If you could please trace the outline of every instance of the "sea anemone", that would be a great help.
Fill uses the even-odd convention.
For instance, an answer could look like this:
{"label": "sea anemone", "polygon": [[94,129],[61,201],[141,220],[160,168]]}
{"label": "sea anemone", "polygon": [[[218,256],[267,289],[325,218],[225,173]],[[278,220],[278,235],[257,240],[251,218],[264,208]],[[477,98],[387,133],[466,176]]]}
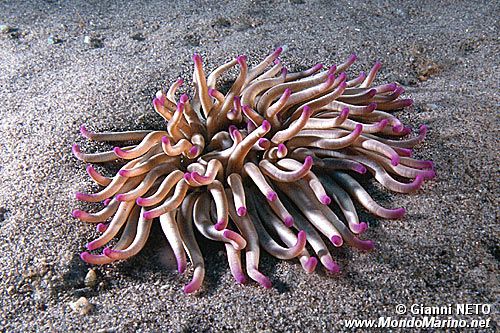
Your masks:
{"label": "sea anemone", "polygon": [[[205,264],[193,230],[210,239],[224,243],[231,272],[237,282],[244,283],[248,276],[267,289],[272,283],[259,269],[260,247],[278,259],[298,258],[306,273],[314,272],[319,260],[328,272],[337,273],[339,268],[332,258],[328,241],[336,248],[346,243],[360,250],[371,250],[373,241],[357,238],[368,226],[359,220],[354,200],[372,214],[386,219],[398,219],[406,212],[403,208],[387,209],[375,202],[355,177],[368,171],[382,185],[391,191],[406,193],[418,190],[423,181],[434,177],[433,162],[412,159],[412,149],[425,138],[427,127],[421,126],[417,135],[405,138],[412,131],[389,112],[412,105],[412,99],[399,99],[405,89],[394,83],[371,86],[381,65],[378,61],[367,74],[363,72],[349,81],[345,72],[357,59],[352,54],[344,63],[324,69],[322,63],[300,72],[288,73],[279,58],[282,48],[278,49],[250,69],[245,56],[239,56],[205,75],[201,55],[194,54],[193,96],[175,94],[184,81],[180,78],[165,92],[159,91],[153,101],[154,110],[166,120],[166,128],[160,130],[94,133],[81,126],[81,134],[89,140],[123,143],[111,151],[85,154],[76,143],[72,149],[77,158],[88,163],[119,162],[122,166],[112,178],[102,175],[91,164],[87,166],[88,175],[104,189],[94,194],[76,193],[76,199],[89,202],[103,202],[104,208],[94,214],[77,209],[71,214],[82,221],[96,223],[101,236],[86,245],[87,251],[80,255],[89,264],[105,264],[130,258],[143,248],[149,236],[153,221],[157,218],[175,256],[180,274],[186,270],[188,255],[194,268],[192,281],[184,287],[184,292],[191,293],[199,289],[204,279]],[[234,66],[240,70],[227,92],[217,85],[219,78]],[[111,248],[108,244],[121,232],[120,238]],[[93,251],[105,247],[100,255]]]}

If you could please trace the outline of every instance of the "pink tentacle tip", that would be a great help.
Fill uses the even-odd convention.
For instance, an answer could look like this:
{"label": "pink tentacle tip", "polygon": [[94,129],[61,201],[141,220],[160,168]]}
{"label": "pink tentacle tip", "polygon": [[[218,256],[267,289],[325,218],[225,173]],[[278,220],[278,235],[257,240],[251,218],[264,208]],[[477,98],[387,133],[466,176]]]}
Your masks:
{"label": "pink tentacle tip", "polygon": [[310,257],[306,262],[304,265],[304,269],[305,269],[307,273],[312,273],[316,269],[318,262],[317,258],[315,257]]}
{"label": "pink tentacle tip", "polygon": [[240,206],[237,210],[237,215],[241,217],[245,216],[247,213],[247,208],[243,206],[241,208]]}
{"label": "pink tentacle tip", "polygon": [[201,65],[202,63],[202,59],[200,55],[196,53],[194,53],[193,56],[193,60],[195,63],[195,65]]}
{"label": "pink tentacle tip", "polygon": [[305,244],[305,243],[307,240],[307,235],[306,231],[302,230],[300,230],[297,235],[298,241],[297,239],[297,244]]}
{"label": "pink tentacle tip", "polygon": [[363,125],[361,124],[356,124],[356,125],[353,132],[351,133],[355,133],[353,134],[357,135],[361,133],[363,129]]}
{"label": "pink tentacle tip", "polygon": [[197,174],[196,172],[191,172],[193,173],[188,172],[185,172],[183,177],[184,177],[185,180],[189,182],[190,181],[194,178],[195,178],[195,175],[192,175],[196,173]]}
{"label": "pink tentacle tip", "polygon": [[360,164],[354,166],[354,171],[360,174],[365,174],[367,171],[366,167],[364,165]]}
{"label": "pink tentacle tip", "polygon": [[147,200],[145,198],[139,197],[136,200],[136,204],[140,206],[143,206],[145,204]]}
{"label": "pink tentacle tip", "polygon": [[247,278],[244,273],[240,272],[234,274],[234,277],[237,282],[237,283],[241,284],[245,284],[247,282]]}
{"label": "pink tentacle tip", "polygon": [[271,191],[266,194],[266,196],[267,200],[271,202],[274,202],[277,198],[277,193],[273,191]]}
{"label": "pink tentacle tip", "polygon": [[270,279],[262,274],[260,274],[256,279],[259,284],[266,289],[270,289],[272,287],[272,283]]}
{"label": "pink tentacle tip", "polygon": [[168,137],[167,136],[163,136],[161,139],[162,143],[166,145],[169,145],[170,143],[170,141]]}
{"label": "pink tentacle tip", "polygon": [[327,72],[327,75],[334,74],[336,71],[337,67],[336,65],[332,65],[331,68],[330,66]]}
{"label": "pink tentacle tip", "polygon": [[96,230],[101,233],[103,233],[107,230],[108,226],[108,225],[103,223],[99,223],[96,227]]}
{"label": "pink tentacle tip", "polygon": [[402,106],[403,107],[408,107],[412,105],[413,105],[414,101],[411,99],[403,99],[405,100],[401,100]]}
{"label": "pink tentacle tip", "polygon": [[75,198],[80,201],[86,201],[93,195],[91,195],[84,193],[80,192],[76,192],[75,194]]}
{"label": "pink tentacle tip", "polygon": [[360,240],[359,238],[355,237],[353,237],[353,246],[363,251],[368,251],[372,250],[375,246],[374,242],[371,240]]}
{"label": "pink tentacle tip", "polygon": [[99,247],[97,243],[94,241],[92,241],[88,243],[84,246],[88,249],[87,250],[91,251],[97,249]]}
{"label": "pink tentacle tip", "polygon": [[341,236],[337,235],[333,235],[330,239],[333,245],[337,247],[341,247],[343,244],[343,240]]}
{"label": "pink tentacle tip", "polygon": [[287,150],[286,146],[282,143],[279,143],[277,149],[278,147],[278,151],[280,154],[284,154],[288,151]]}
{"label": "pink tentacle tip", "polygon": [[427,170],[422,173],[423,178],[429,180],[431,180],[435,178],[436,177],[436,173],[435,170]]}
{"label": "pink tentacle tip", "polygon": [[344,107],[346,108],[343,108],[341,112],[339,117],[342,118],[346,118],[349,114],[350,111],[348,107]]}
{"label": "pink tentacle tip", "polygon": [[398,151],[401,156],[407,157],[411,157],[413,154],[413,150],[409,148],[398,148]]}
{"label": "pink tentacle tip", "polygon": [[387,85],[388,89],[391,91],[395,91],[398,87],[396,83],[390,83],[388,84]]}
{"label": "pink tentacle tip", "polygon": [[373,67],[373,70],[378,70],[382,67],[382,63],[380,61],[376,61]]}
{"label": "pink tentacle tip", "polygon": [[236,105],[241,107],[241,100],[239,96],[235,96],[233,99],[233,103]]}
{"label": "pink tentacle tip", "polygon": [[422,163],[426,169],[427,168],[434,169],[434,162],[430,160],[426,160],[422,161]]}
{"label": "pink tentacle tip", "polygon": [[87,262],[87,260],[90,255],[90,253],[85,251],[85,252],[80,253],[80,257],[82,261]]}
{"label": "pink tentacle tip", "polygon": [[118,173],[120,176],[125,177],[129,177],[130,175],[130,171],[125,169],[121,169],[123,170],[119,170]]}
{"label": "pink tentacle tip", "polygon": [[388,124],[389,120],[387,119],[382,119],[380,122],[379,120],[378,127],[381,129],[385,128]]}
{"label": "pink tentacle tip", "polygon": [[193,281],[187,285],[183,287],[183,292],[186,294],[190,294],[196,292],[199,288],[200,287],[197,282]]}
{"label": "pink tentacle tip", "polygon": [[428,126],[424,124],[422,124],[419,128],[419,134],[420,136],[424,136],[424,138],[428,130]]}
{"label": "pink tentacle tip", "polygon": [[309,155],[305,157],[304,163],[305,167],[309,168],[309,167],[313,165],[313,157]]}
{"label": "pink tentacle tip", "polygon": [[372,102],[368,104],[367,107],[367,112],[371,112],[375,110],[377,108],[377,104],[376,102]]}
{"label": "pink tentacle tip", "polygon": [[159,108],[164,106],[164,103],[162,103],[161,99],[156,97],[153,99],[153,103],[154,107],[158,109]]}
{"label": "pink tentacle tip", "polygon": [[208,92],[209,96],[214,97],[215,97],[216,93],[216,90],[212,88],[208,88]]}
{"label": "pink tentacle tip", "polygon": [[189,151],[190,156],[194,156],[198,155],[199,151],[199,148],[196,146],[194,146],[190,148]]}
{"label": "pink tentacle tip", "polygon": [[224,230],[227,225],[227,220],[225,219],[220,219],[214,226],[214,227],[217,231],[221,231]]}
{"label": "pink tentacle tip", "polygon": [[91,139],[91,135],[92,133],[86,129],[85,125],[82,124],[79,129],[82,136],[88,139]]}
{"label": "pink tentacle tip", "polygon": [[103,254],[108,257],[111,257],[114,251],[111,248],[107,247],[103,249]]}
{"label": "pink tentacle tip", "polygon": [[113,151],[118,157],[124,158],[127,154],[127,152],[123,150],[119,147],[115,147],[114,146]]}
{"label": "pink tentacle tip", "polygon": [[375,96],[377,94],[377,90],[375,89],[370,89],[367,93],[367,97],[371,98]]}
{"label": "pink tentacle tip", "polygon": [[284,223],[285,226],[290,228],[291,227],[294,225],[294,218],[290,215],[286,217],[285,216]]}
{"label": "pink tentacle tip", "polygon": [[240,66],[242,66],[246,65],[246,61],[247,57],[245,55],[241,55],[237,57],[237,61]]}
{"label": "pink tentacle tip", "polygon": [[323,69],[324,66],[323,63],[319,63],[315,65],[310,69],[315,72],[319,70]]}
{"label": "pink tentacle tip", "polygon": [[184,109],[185,104],[184,103],[179,101],[177,104],[176,108],[176,112],[182,113]]}
{"label": "pink tentacle tip", "polygon": [[367,230],[368,228],[368,227],[367,223],[363,222],[359,222],[361,223],[354,223],[350,225],[350,227],[353,233],[360,234]]}
{"label": "pink tentacle tip", "polygon": [[410,134],[412,131],[411,127],[407,126],[404,126],[402,130],[399,134],[404,135]]}
{"label": "pink tentacle tip", "polygon": [[126,195],[124,194],[117,194],[115,197],[117,201],[121,202],[126,201]]}
{"label": "pink tentacle tip", "polygon": [[182,96],[181,94],[180,101],[181,103],[185,104],[189,102],[189,96],[188,98],[187,94],[183,94]]}
{"label": "pink tentacle tip", "polygon": [[81,150],[78,144],[73,144],[72,147],[72,151],[74,155],[77,155],[81,153]]}
{"label": "pink tentacle tip", "polygon": [[348,62],[350,63],[356,61],[358,57],[357,58],[357,54],[353,53],[348,57],[347,63]]}
{"label": "pink tentacle tip", "polygon": [[395,133],[400,133],[404,130],[404,126],[401,124],[400,124],[393,126],[392,129]]}
{"label": "pink tentacle tip", "polygon": [[261,126],[264,131],[269,131],[271,128],[271,123],[270,125],[269,121],[265,120],[263,121]]}
{"label": "pink tentacle tip", "polygon": [[301,117],[310,117],[312,113],[312,109],[308,106],[306,106],[308,105],[304,106],[303,110],[301,115],[303,116]]}
{"label": "pink tentacle tip", "polygon": [[228,128],[228,132],[231,134],[236,130],[238,130],[236,126],[234,125],[230,125]]}
{"label": "pink tentacle tip", "polygon": [[322,195],[320,199],[320,202],[324,205],[330,205],[332,200],[331,199],[328,195]]}
{"label": "pink tentacle tip", "polygon": [[340,266],[336,263],[329,257],[325,257],[323,264],[328,271],[333,274],[336,274],[340,272]]}
{"label": "pink tentacle tip", "polygon": [[412,183],[411,182],[412,188],[412,189],[416,190],[420,188],[423,183],[424,179],[424,176],[419,174],[419,176],[418,174]]}
{"label": "pink tentacle tip", "polygon": [[288,73],[288,69],[285,67],[284,66],[281,70],[281,75],[283,78],[287,78],[286,77]]}
{"label": "pink tentacle tip", "polygon": [[79,209],[74,209],[76,210],[73,210],[71,214],[73,218],[77,218],[77,219],[81,218],[81,217],[84,213],[83,211]]}
{"label": "pink tentacle tip", "polygon": [[143,218],[146,220],[150,220],[156,217],[154,211],[147,211],[143,213]]}
{"label": "pink tentacle tip", "polygon": [[273,56],[274,57],[278,57],[283,51],[283,47],[279,47],[274,51]]}
{"label": "pink tentacle tip", "polygon": [[108,206],[112,199],[110,198],[108,198],[104,200],[103,199],[102,203],[104,206]]}
{"label": "pink tentacle tip", "polygon": [[178,81],[177,79],[176,84],[180,86],[183,85],[184,81],[183,78],[178,78]]}
{"label": "pink tentacle tip", "polygon": [[264,138],[260,138],[258,141],[258,146],[262,148],[263,149],[268,149],[270,147],[271,143],[268,139]]}
{"label": "pink tentacle tip", "polygon": [[402,218],[406,213],[406,209],[402,207],[394,209],[391,210],[392,216],[392,218]]}
{"label": "pink tentacle tip", "polygon": [[281,63],[281,59],[280,58],[276,58],[273,62],[276,66],[277,65]]}
{"label": "pink tentacle tip", "polygon": [[[337,77],[335,81],[338,82],[340,82],[339,86],[343,87],[341,89],[345,88],[347,85],[347,83],[345,81],[347,77],[346,73],[345,72],[341,72],[343,73],[340,73],[338,77]],[[341,85],[344,84],[343,86]]]}
{"label": "pink tentacle tip", "polygon": [[397,155],[393,155],[391,158],[391,163],[393,166],[397,166],[399,164],[400,160],[400,156],[396,154]]}
{"label": "pink tentacle tip", "polygon": [[179,274],[183,274],[186,271],[187,265],[185,262],[181,261],[177,261],[177,270]]}

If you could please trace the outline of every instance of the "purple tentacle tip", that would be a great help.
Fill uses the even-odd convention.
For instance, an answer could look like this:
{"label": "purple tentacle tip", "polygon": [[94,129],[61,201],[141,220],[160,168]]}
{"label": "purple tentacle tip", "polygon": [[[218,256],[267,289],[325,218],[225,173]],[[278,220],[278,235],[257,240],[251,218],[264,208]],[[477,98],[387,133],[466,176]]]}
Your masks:
{"label": "purple tentacle tip", "polygon": [[111,248],[107,247],[103,249],[103,254],[108,257],[110,257],[112,255],[113,251]]}
{"label": "purple tentacle tip", "polygon": [[76,192],[75,194],[75,198],[80,201],[86,201],[87,195],[84,193],[80,192]]}
{"label": "purple tentacle tip", "polygon": [[366,167],[364,165],[360,164],[354,166],[354,171],[360,174],[365,174],[367,171]]}
{"label": "purple tentacle tip", "polygon": [[328,195],[322,195],[320,199],[320,202],[324,205],[330,205],[332,200],[331,199]]}
{"label": "purple tentacle tip", "polygon": [[268,131],[270,130],[271,126],[272,125],[268,122],[270,121],[265,120],[263,121],[261,126],[263,130]]}
{"label": "purple tentacle tip", "polygon": [[350,226],[352,231],[357,234],[360,234],[367,230],[368,226],[367,223],[363,222],[362,222],[355,224],[351,224]]}
{"label": "purple tentacle tip", "polygon": [[108,226],[108,224],[100,223],[96,226],[96,230],[101,233],[103,233],[107,230]]}
{"label": "purple tentacle tip", "polygon": [[246,215],[247,213],[247,208],[242,206],[243,207],[239,207],[237,210],[237,215],[241,217]]}
{"label": "purple tentacle tip", "polygon": [[330,239],[333,245],[337,247],[341,247],[343,244],[343,240],[341,236],[337,235],[333,235]]}
{"label": "purple tentacle tip", "polygon": [[305,269],[307,273],[311,273],[315,270],[318,263],[318,261],[316,257],[310,257],[304,265],[304,269]]}
{"label": "purple tentacle tip", "polygon": [[88,139],[92,138],[91,137],[91,133],[86,129],[85,125],[82,124],[80,127],[80,132],[82,136]]}
{"label": "purple tentacle tip", "polygon": [[80,218],[82,214],[82,211],[78,209],[74,209],[76,210],[73,210],[71,214],[72,216],[72,217],[76,218]]}
{"label": "purple tentacle tip", "polygon": [[273,191],[272,191],[266,194],[267,201],[268,200],[272,202],[274,202],[277,198],[277,193]]}
{"label": "purple tentacle tip", "polygon": [[338,264],[333,261],[330,256],[325,256],[323,259],[323,264],[328,271],[333,274],[336,274],[340,272],[340,268]]}
{"label": "purple tentacle tip", "polygon": [[185,271],[187,267],[185,262],[181,261],[178,261],[177,264],[177,269],[179,273],[179,274],[183,274]]}
{"label": "purple tentacle tip", "polygon": [[227,224],[227,221],[224,219],[220,219],[214,226],[214,227],[217,231],[221,231],[224,230]]}
{"label": "purple tentacle tip", "polygon": [[245,284],[247,281],[247,279],[244,273],[236,273],[234,276],[235,280],[240,284]]}
{"label": "purple tentacle tip", "polygon": [[154,218],[154,212],[150,211],[147,211],[143,213],[143,218],[146,220],[150,220]]}
{"label": "purple tentacle tip", "polygon": [[85,261],[86,263],[87,261],[87,260],[90,255],[90,253],[89,253],[85,251],[86,252],[82,252],[80,255],[81,260]]}
{"label": "purple tentacle tip", "polygon": [[84,246],[88,249],[87,250],[91,251],[97,249],[99,246],[98,247],[95,241],[93,241],[88,243]]}
{"label": "purple tentacle tip", "polygon": [[122,201],[126,201],[126,195],[124,194],[117,194],[115,198],[117,199],[115,200],[122,202]]}
{"label": "purple tentacle tip", "polygon": [[400,160],[400,159],[399,155],[393,155],[391,158],[391,163],[393,166],[397,166],[399,164]]}
{"label": "purple tentacle tip", "polygon": [[292,216],[288,216],[286,217],[285,217],[284,221],[284,225],[288,227],[292,227],[294,223],[294,218]]}

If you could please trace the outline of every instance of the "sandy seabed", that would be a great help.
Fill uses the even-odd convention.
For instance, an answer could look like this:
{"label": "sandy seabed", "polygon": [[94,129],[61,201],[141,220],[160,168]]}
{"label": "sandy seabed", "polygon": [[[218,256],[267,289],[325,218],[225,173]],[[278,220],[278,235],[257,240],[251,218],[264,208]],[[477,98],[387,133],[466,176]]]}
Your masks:
{"label": "sandy seabed", "polygon": [[[181,1],[170,4],[164,1],[121,2],[0,1],[0,23],[11,28],[0,35],[0,283],[1,289],[0,330],[8,332],[49,331],[89,331],[112,332],[151,331],[328,332],[345,330],[344,319],[376,319],[382,316],[403,317],[395,313],[396,304],[438,306],[460,303],[486,303],[495,306],[491,314],[472,316],[490,320],[490,331],[498,330],[499,278],[498,178],[499,172],[498,140],[499,6],[497,2],[393,1]],[[391,221],[362,216],[371,224],[366,236],[377,243],[375,252],[361,253],[349,248],[332,253],[343,269],[339,276],[331,277],[318,268],[317,273],[306,275],[297,260],[282,262],[264,254],[260,269],[271,278],[274,287],[268,291],[253,283],[243,286],[234,283],[221,247],[213,243],[202,244],[208,270],[201,293],[188,297],[180,290],[190,276],[177,277],[169,248],[161,235],[153,235],[145,250],[130,261],[96,268],[98,285],[87,289],[83,282],[89,267],[78,258],[84,244],[96,236],[93,226],[72,219],[71,210],[82,205],[74,200],[74,192],[95,190],[82,163],[71,155],[71,143],[83,142],[77,130],[82,122],[97,130],[151,129],[163,124],[150,105],[153,94],[180,76],[190,79],[192,52],[200,52],[212,66],[244,52],[252,59],[259,59],[281,44],[289,48],[282,58],[290,69],[301,69],[319,62],[330,64],[340,62],[354,51],[360,58],[354,70],[367,69],[376,59],[384,63],[378,82],[400,82],[416,105],[397,115],[413,128],[425,122],[430,129],[426,142],[416,150],[417,157],[434,160],[438,176],[413,195],[390,194],[373,186],[377,198],[390,207],[404,206],[408,212],[403,220]],[[68,304],[84,295],[94,306],[87,316],[72,311]],[[85,36],[91,36],[91,45],[84,42]]]}

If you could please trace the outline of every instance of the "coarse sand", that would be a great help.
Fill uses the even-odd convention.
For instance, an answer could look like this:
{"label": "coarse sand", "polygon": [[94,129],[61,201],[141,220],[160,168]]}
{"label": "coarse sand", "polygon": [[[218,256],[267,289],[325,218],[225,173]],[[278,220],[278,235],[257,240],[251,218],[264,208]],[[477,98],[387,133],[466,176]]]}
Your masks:
{"label": "coarse sand", "polygon": [[[47,1],[0,1],[0,114],[0,284],[1,288],[0,331],[11,332],[53,331],[70,332],[194,332],[324,332],[345,331],[345,319],[405,318],[412,315],[397,315],[395,305],[445,306],[460,303],[493,304],[491,313],[450,317],[490,319],[488,331],[498,330],[500,241],[498,224],[499,134],[499,27],[500,7],[497,1],[314,1],[310,0],[268,1]],[[367,69],[378,59],[384,64],[377,82],[399,82],[415,102],[414,107],[397,115],[414,128],[425,122],[430,129],[427,139],[415,152],[417,157],[434,160],[438,176],[412,195],[392,194],[369,182],[370,191],[387,206],[407,208],[408,213],[403,220],[392,221],[361,215],[371,225],[365,236],[376,242],[376,250],[365,254],[346,247],[333,253],[343,270],[339,276],[328,276],[319,267],[314,274],[305,274],[297,260],[279,261],[263,253],[261,269],[274,283],[269,291],[252,282],[244,286],[234,283],[220,244],[202,242],[208,271],[200,294],[185,296],[181,289],[191,275],[177,276],[169,247],[157,228],[143,252],[128,261],[96,268],[96,286],[86,287],[83,281],[90,267],[80,260],[79,254],[96,234],[94,226],[74,220],[69,213],[76,207],[90,208],[74,200],[74,192],[96,190],[86,173],[84,165],[71,154],[71,143],[78,142],[91,151],[104,146],[85,143],[77,131],[82,122],[94,130],[152,129],[163,125],[150,103],[154,93],[180,76],[190,81],[192,52],[200,52],[211,68],[243,52],[254,62],[281,45],[288,46],[282,61],[291,69],[301,69],[319,62],[329,65],[341,61],[354,51],[360,58],[353,70]],[[83,296],[94,306],[87,315],[73,311],[69,305]]]}

